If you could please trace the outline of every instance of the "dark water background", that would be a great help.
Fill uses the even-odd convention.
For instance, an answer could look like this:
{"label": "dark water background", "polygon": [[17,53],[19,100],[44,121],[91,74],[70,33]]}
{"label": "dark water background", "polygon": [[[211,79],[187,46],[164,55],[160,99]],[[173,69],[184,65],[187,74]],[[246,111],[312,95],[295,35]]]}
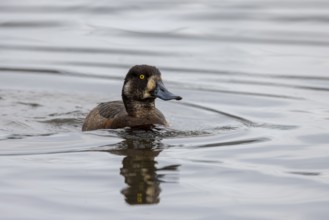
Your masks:
{"label": "dark water background", "polygon": [[[97,1],[85,0],[65,1],[45,0],[41,1],[1,0],[0,7],[0,219],[41,219],[294,219],[298,220],[309,219],[325,220],[329,218],[329,130],[329,2],[324,0],[259,1],[255,0],[207,1]],[[148,132],[125,130],[80,132],[83,118],[98,102],[119,99],[124,76],[132,65],[143,63],[157,66],[162,72],[167,88],[185,98],[180,102],[157,101],[157,106],[166,116],[171,125],[168,129],[160,128]]]}

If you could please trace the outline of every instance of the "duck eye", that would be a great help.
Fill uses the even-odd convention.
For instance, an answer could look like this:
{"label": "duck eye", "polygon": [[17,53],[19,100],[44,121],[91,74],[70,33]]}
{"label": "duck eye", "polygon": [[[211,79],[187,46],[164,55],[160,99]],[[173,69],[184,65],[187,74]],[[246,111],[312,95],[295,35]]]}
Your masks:
{"label": "duck eye", "polygon": [[145,77],[142,73],[139,77],[142,81]]}

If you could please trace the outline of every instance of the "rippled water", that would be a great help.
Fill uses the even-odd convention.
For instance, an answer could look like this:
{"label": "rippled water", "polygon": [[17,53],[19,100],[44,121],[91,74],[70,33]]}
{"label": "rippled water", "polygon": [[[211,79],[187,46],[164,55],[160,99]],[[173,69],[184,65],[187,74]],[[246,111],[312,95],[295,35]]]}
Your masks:
{"label": "rippled water", "polygon": [[[1,219],[208,219],[329,219],[329,133],[328,129],[329,111],[329,3],[323,0],[281,1],[236,0],[232,1],[94,1],[88,0],[66,1],[40,1],[2,0],[0,4],[0,203]],[[142,131],[127,129],[80,132],[84,117],[99,102],[119,99],[124,76],[131,66],[144,63],[157,66],[162,72],[164,82],[170,90],[182,96],[184,100],[165,102],[160,100],[156,103],[171,124],[170,128],[157,128],[151,131]]]}

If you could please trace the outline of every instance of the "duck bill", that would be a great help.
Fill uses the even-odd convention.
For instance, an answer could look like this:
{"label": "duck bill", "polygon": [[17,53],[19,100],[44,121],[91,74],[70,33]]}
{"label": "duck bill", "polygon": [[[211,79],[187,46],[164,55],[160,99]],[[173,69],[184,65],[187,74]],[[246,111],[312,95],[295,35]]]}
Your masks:
{"label": "duck bill", "polygon": [[163,100],[171,100],[173,99],[180,100],[183,98],[180,96],[174,95],[174,94],[167,90],[162,81],[158,81],[157,84],[156,88],[154,92],[154,95],[159,98]]}

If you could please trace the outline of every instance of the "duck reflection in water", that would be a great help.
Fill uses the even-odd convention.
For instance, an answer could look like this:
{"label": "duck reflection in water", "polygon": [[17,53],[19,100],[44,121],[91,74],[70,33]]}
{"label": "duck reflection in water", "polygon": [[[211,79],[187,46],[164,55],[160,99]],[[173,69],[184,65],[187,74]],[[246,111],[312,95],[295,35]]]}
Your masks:
{"label": "duck reflection in water", "polygon": [[159,138],[153,137],[144,138],[133,136],[135,137],[129,137],[122,141],[117,148],[109,151],[111,153],[118,155],[123,155],[125,156],[122,162],[122,168],[120,169],[120,173],[124,178],[127,185],[121,192],[125,197],[125,201],[130,205],[147,204],[156,204],[160,202],[160,194],[161,190],[160,186],[160,182],[165,182],[165,174],[158,174],[164,171],[176,171],[179,165],[172,165],[159,168],[156,167],[157,163],[156,158],[160,153],[164,147]]}

